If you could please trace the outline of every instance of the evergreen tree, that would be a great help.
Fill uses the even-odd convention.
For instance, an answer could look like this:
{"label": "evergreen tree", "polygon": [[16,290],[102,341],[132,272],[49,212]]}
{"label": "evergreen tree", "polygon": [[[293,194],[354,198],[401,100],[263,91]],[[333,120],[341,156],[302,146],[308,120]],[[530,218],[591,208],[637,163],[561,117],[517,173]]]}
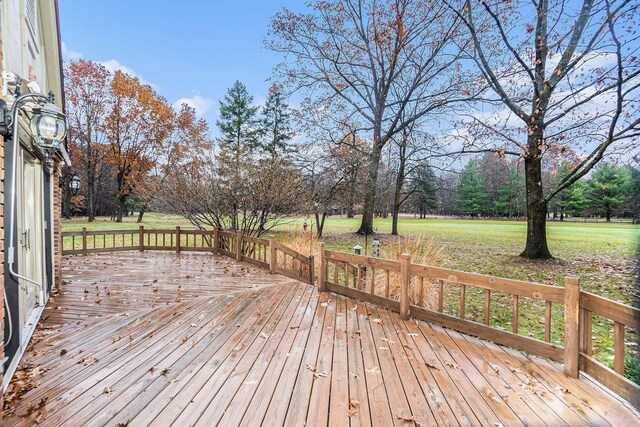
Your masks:
{"label": "evergreen tree", "polygon": [[585,195],[587,200],[593,208],[605,215],[608,222],[610,221],[613,210],[619,207],[625,201],[629,187],[630,177],[627,169],[618,167],[606,162],[600,165],[593,173],[591,179],[588,181]]}
{"label": "evergreen tree", "polygon": [[258,108],[251,105],[253,102],[253,96],[249,95],[246,86],[237,80],[226,94],[223,101],[220,101],[220,117],[216,123],[222,136],[219,139],[220,147],[222,152],[234,158],[237,163],[242,157],[249,153],[259,145],[260,124],[257,116]]}
{"label": "evergreen tree", "polygon": [[[556,213],[560,213],[560,221],[563,221],[566,214],[571,214],[575,215],[581,212],[586,206],[586,201],[584,197],[584,187],[582,181],[577,182],[559,192],[550,203],[549,207],[554,213],[554,218]],[[551,180],[551,187],[556,186],[569,175],[574,167],[573,163],[567,160],[563,160],[557,168],[555,175]]]}
{"label": "evergreen tree", "polygon": [[508,167],[508,175],[505,183],[500,188],[498,192],[498,197],[495,203],[495,211],[498,215],[510,217],[517,216],[522,216],[524,212],[525,197],[524,196],[524,177],[513,164]]}
{"label": "evergreen tree", "polygon": [[426,212],[439,208],[439,199],[437,193],[436,176],[429,164],[424,164],[417,168],[414,181],[415,189],[415,197],[418,210],[421,218],[424,218]]}
{"label": "evergreen tree", "polygon": [[281,92],[276,88],[272,88],[265,104],[261,111],[262,119],[262,148],[271,155],[272,161],[277,158],[286,156],[290,149],[289,142],[293,137],[293,131],[291,127],[291,117],[288,106],[284,101]]}
{"label": "evergreen tree", "polygon": [[258,108],[251,105],[253,102],[253,98],[241,82],[237,81],[226,93],[224,100],[220,102],[220,117],[216,123],[222,136],[218,139],[220,153],[217,158],[216,171],[220,179],[219,193],[223,194],[230,206],[231,227],[234,231],[239,229],[239,217],[242,213],[241,195],[245,193],[247,184],[246,176],[248,169],[252,167],[253,161],[252,151],[259,146],[259,139],[260,131],[259,120],[257,116]]}
{"label": "evergreen tree", "polygon": [[460,176],[457,189],[459,207],[461,212],[466,215],[476,215],[485,213],[488,208],[488,198],[484,179],[479,171],[475,160],[471,160],[465,167]]}
{"label": "evergreen tree", "polygon": [[632,220],[633,224],[637,224],[639,222],[640,206],[640,167],[635,167],[631,166],[627,168],[629,177],[628,194],[628,208],[632,216]]}

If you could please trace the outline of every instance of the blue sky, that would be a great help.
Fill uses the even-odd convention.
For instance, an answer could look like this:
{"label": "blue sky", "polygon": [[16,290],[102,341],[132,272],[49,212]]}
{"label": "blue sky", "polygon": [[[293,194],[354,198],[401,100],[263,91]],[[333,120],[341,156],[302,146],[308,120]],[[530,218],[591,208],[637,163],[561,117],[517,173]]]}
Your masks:
{"label": "blue sky", "polygon": [[60,0],[61,31],[65,58],[70,59],[82,58],[102,62],[112,69],[121,69],[133,73],[154,86],[159,93],[173,103],[184,98],[190,99],[214,128],[220,98],[237,79],[245,83],[258,104],[265,100],[269,85],[267,81],[280,58],[263,47],[263,40],[267,34],[270,17],[285,6],[298,11],[304,8],[304,0],[273,1],[265,0],[185,0],[181,1],[151,0]]}

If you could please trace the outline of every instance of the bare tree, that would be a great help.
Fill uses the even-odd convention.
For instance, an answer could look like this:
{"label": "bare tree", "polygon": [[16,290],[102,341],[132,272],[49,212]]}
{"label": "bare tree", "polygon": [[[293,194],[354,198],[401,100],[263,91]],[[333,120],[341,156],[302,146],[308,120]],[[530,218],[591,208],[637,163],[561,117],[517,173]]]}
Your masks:
{"label": "bare tree", "polygon": [[[364,188],[364,208],[359,233],[372,233],[377,181],[382,150],[393,137],[402,133],[403,129],[424,116],[442,112],[445,107],[472,97],[470,92],[463,92],[463,71],[456,65],[461,52],[453,42],[457,34],[460,20],[441,1],[397,0],[386,2],[370,0],[345,0],[317,1],[310,3],[311,12],[297,14],[285,9],[273,17],[267,47],[284,54],[293,61],[279,67],[278,71],[294,90],[304,90],[309,98],[321,103],[334,102],[341,105],[343,118],[357,125],[357,133],[364,132],[372,136],[364,138],[371,141],[366,182]],[[412,112],[401,122],[400,117],[408,111]]]}
{"label": "bare tree", "polygon": [[[626,150],[636,143],[640,132],[638,104],[639,79],[638,2],[627,0],[584,0],[580,2],[559,0],[516,1],[512,2],[490,1],[473,2],[466,0],[462,12],[451,2],[447,2],[464,24],[472,41],[472,49],[468,49],[471,58],[496,97],[492,100],[486,94],[484,114],[472,114],[468,130],[472,144],[481,148],[524,158],[527,205],[527,239],[522,256],[534,259],[551,258],[546,237],[546,220],[548,204],[553,197],[589,172],[606,154]],[[580,159],[570,172],[545,192],[543,185],[543,172],[547,152],[554,147],[564,150],[571,148],[580,153]]]}

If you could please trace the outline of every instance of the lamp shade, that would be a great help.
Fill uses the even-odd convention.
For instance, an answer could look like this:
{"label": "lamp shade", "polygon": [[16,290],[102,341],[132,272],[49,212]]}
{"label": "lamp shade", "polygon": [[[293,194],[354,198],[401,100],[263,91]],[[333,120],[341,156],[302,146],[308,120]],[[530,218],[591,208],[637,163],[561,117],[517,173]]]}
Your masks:
{"label": "lamp shade", "polygon": [[53,104],[48,103],[39,108],[34,110],[34,115],[30,122],[30,129],[38,145],[49,147],[58,147],[66,135],[66,126],[64,114]]}

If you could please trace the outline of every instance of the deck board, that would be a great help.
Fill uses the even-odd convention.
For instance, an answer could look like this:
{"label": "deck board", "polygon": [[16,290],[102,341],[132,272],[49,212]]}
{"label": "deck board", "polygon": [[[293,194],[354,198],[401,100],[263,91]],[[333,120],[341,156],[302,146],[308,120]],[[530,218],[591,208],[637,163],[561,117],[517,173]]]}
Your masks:
{"label": "deck board", "polygon": [[19,400],[7,402],[6,426],[46,425],[99,426],[132,425],[272,426],[281,425],[382,426],[433,425],[464,426],[489,425],[639,425],[638,411],[585,376],[574,380],[563,375],[560,365],[441,327],[414,320],[402,321],[396,313],[334,294],[318,293],[315,287],[213,254],[130,253],[65,258],[64,277],[67,282],[51,300],[22,364],[40,385],[26,392]]}

